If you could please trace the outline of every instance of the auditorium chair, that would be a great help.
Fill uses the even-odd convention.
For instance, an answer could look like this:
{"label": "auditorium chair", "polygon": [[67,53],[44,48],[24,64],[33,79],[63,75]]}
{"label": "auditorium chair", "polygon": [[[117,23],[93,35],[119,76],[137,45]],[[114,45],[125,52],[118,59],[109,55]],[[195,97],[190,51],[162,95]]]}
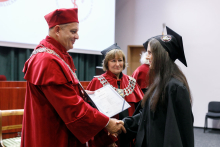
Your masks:
{"label": "auditorium chair", "polygon": [[23,115],[24,111],[24,109],[16,109],[12,110],[0,110],[0,146],[3,147],[20,147],[21,139],[21,137],[17,137],[5,139],[2,139],[2,131],[6,130],[17,129],[22,128],[22,124],[13,125],[3,126],[2,125],[2,117],[10,116],[15,115]]}
{"label": "auditorium chair", "polygon": [[0,81],[7,81],[6,76],[4,75],[0,75]]}
{"label": "auditorium chair", "polygon": [[208,118],[213,119],[220,119],[220,102],[215,101],[211,101],[210,103],[209,101],[208,108],[208,113],[206,113],[205,119],[204,132],[205,134],[205,130],[207,129],[208,124],[207,120]]}

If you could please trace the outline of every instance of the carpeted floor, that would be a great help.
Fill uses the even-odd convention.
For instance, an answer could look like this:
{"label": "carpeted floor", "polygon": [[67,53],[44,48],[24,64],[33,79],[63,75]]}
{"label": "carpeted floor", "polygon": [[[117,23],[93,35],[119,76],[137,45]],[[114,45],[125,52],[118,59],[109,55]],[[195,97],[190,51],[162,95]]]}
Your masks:
{"label": "carpeted floor", "polygon": [[203,128],[194,128],[195,143],[195,147],[220,147],[220,129],[214,129],[216,130],[209,129],[208,128],[204,134],[203,132]]}

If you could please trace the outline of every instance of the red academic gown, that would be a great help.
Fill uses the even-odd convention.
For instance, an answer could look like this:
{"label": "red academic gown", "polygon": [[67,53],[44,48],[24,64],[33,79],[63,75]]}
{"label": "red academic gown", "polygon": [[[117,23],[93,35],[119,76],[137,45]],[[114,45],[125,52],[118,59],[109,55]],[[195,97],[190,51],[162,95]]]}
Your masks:
{"label": "red academic gown", "polygon": [[[24,66],[23,72],[25,73],[24,77],[27,81],[27,87],[25,101],[23,121],[22,134],[21,147],[72,147],[85,147],[87,141],[88,141],[105,127],[109,120],[109,118],[92,107],[81,98],[82,94],[79,88],[78,80],[73,76],[67,66],[57,56],[47,53],[38,53],[27,60]],[[71,57],[63,46],[53,38],[48,36],[39,43],[44,46],[55,51],[71,68],[74,72],[74,65]],[[36,48],[42,48],[39,44]]]}
{"label": "red academic gown", "polygon": [[[136,83],[134,90],[130,95],[126,96],[125,95],[125,99],[131,106],[128,110],[129,117],[130,116],[132,116],[135,110],[135,103],[137,103],[142,100],[143,96],[143,93],[140,88]],[[114,141],[112,138],[113,138],[111,135],[111,138],[104,137],[103,136],[101,141],[100,137],[102,136],[105,135],[102,131],[102,135],[100,132],[99,134],[95,136],[96,137],[90,140],[92,141],[89,141],[90,146],[95,147],[97,143],[108,142],[114,142],[116,141],[114,137]],[[116,75],[109,71],[108,71],[101,75],[102,76],[103,76],[113,87],[118,88],[117,81],[118,81]],[[87,90],[94,91],[102,87],[104,87],[103,86],[98,79],[98,78],[94,77],[87,87]],[[122,76],[120,80],[119,78],[120,84],[120,89],[123,89],[127,87],[129,83],[129,77],[126,75],[122,73]],[[117,115],[113,117],[118,119],[120,117]]]}
{"label": "red academic gown", "polygon": [[148,87],[149,83],[149,75],[148,73],[149,69],[149,65],[147,64],[143,64],[140,66],[133,72],[132,76],[135,80],[136,79],[137,82],[141,89],[143,89],[147,87]]}

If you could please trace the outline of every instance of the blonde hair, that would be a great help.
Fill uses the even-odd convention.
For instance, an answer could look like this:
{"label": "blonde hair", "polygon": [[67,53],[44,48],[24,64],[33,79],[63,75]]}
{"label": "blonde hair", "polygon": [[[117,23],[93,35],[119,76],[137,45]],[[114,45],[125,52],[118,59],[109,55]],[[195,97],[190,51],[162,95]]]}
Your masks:
{"label": "blonde hair", "polygon": [[103,69],[103,71],[109,70],[108,67],[108,61],[114,59],[116,55],[117,56],[122,56],[123,58],[123,70],[124,70],[126,66],[126,62],[125,55],[122,50],[117,49],[113,49],[107,53],[102,63]]}

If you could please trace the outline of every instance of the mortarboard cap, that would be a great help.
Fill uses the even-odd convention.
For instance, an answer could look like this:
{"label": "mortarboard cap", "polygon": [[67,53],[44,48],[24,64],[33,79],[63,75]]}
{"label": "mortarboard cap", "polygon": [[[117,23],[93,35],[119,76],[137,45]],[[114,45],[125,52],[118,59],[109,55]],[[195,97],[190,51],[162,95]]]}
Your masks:
{"label": "mortarboard cap", "polygon": [[64,24],[68,23],[77,22],[79,23],[78,18],[78,10],[77,8],[73,8],[67,9],[63,8],[61,9],[57,9],[44,16],[48,24],[49,28],[51,28],[55,26],[60,24]]}
{"label": "mortarboard cap", "polygon": [[104,55],[104,56],[110,51],[114,49],[121,49],[117,44],[117,43],[114,44],[105,49],[101,51],[102,55]]}
{"label": "mortarboard cap", "polygon": [[181,36],[172,30],[168,27],[166,26],[167,31],[167,35],[160,35],[153,37],[149,39],[143,44],[145,49],[147,50],[148,44],[149,41],[153,38],[157,39],[163,47],[169,54],[170,58],[174,61],[177,59],[181,62],[187,67],[187,65],[184,52],[182,38]]}

